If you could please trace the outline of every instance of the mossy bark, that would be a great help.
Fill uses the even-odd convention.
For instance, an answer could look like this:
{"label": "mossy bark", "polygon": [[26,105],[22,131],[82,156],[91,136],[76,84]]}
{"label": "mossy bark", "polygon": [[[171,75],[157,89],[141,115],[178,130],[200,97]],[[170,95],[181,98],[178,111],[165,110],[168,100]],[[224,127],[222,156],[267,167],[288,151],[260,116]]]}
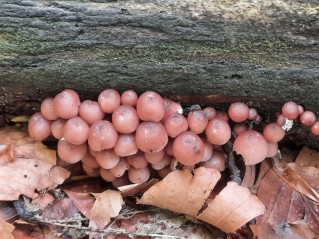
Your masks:
{"label": "mossy bark", "polygon": [[318,111],[319,73],[319,38],[318,1],[277,0],[267,1],[243,1],[183,0],[129,0],[88,0],[84,1],[70,0],[55,1],[35,0],[1,0],[0,6],[0,111],[6,113],[25,113],[29,114],[38,109],[39,101],[47,96],[55,94],[65,88],[71,88],[77,90],[83,98],[95,99],[98,93],[105,88],[114,88],[120,90],[133,89],[140,93],[147,90],[155,90],[168,97],[178,99],[185,103],[214,104],[241,100],[274,112],[280,109],[280,104],[288,100],[294,100],[305,105],[307,109]]}

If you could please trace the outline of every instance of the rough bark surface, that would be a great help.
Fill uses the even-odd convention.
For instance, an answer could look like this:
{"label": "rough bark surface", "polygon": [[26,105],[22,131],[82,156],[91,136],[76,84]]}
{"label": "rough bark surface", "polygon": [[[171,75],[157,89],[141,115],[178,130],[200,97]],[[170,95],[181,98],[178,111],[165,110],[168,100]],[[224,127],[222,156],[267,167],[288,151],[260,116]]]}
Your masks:
{"label": "rough bark surface", "polygon": [[120,90],[134,89],[139,93],[148,90],[155,90],[166,96],[175,98],[187,103],[213,104],[237,100],[250,101],[254,106],[263,105],[266,110],[278,111],[282,102],[292,100],[302,103],[309,109],[318,111],[319,73],[319,1],[291,0],[253,1],[173,0],[88,0],[84,1],[68,0],[0,0],[0,101],[2,113],[31,113],[38,108],[40,100],[47,96],[55,94],[65,88],[77,89],[83,99],[88,98],[94,99],[102,89],[110,87]]}

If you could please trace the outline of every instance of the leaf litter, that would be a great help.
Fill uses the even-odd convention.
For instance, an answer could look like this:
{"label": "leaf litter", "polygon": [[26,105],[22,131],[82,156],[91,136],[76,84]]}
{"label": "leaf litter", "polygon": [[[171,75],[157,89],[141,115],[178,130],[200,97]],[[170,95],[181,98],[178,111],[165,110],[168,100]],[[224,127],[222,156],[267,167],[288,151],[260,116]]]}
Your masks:
{"label": "leaf litter", "polygon": [[257,195],[267,209],[264,215],[257,218],[256,225],[251,225],[254,235],[261,239],[268,238],[319,238],[319,207],[316,196],[319,191],[319,171],[317,161],[318,157],[312,157],[319,153],[306,147],[300,153],[297,158],[295,163],[291,163],[287,164],[283,161],[274,164],[274,168],[270,169],[260,181]]}
{"label": "leaf litter", "polygon": [[[119,188],[124,192],[112,191],[109,186],[92,189],[88,188],[87,179],[82,181],[83,187],[73,186],[60,188],[67,194],[59,198],[48,192],[64,182],[70,175],[69,171],[61,167],[56,166],[56,153],[41,143],[33,141],[27,134],[13,128],[6,128],[0,131],[0,176],[3,186],[0,190],[0,197],[2,201],[18,200],[21,195],[31,200],[31,204],[37,209],[43,209],[33,215],[40,224],[46,225],[43,230],[36,226],[33,231],[40,239],[45,232],[47,238],[66,238],[71,235],[79,237],[88,235],[92,238],[98,238],[102,235],[112,238],[137,238],[141,236],[152,238],[190,238],[218,238],[204,227],[203,221],[215,226],[226,232],[234,232],[257,216],[256,225],[250,225],[255,236],[261,239],[266,238],[289,238],[318,237],[318,206],[310,195],[315,196],[318,191],[318,152],[307,148],[302,149],[294,164],[286,164],[281,162],[272,168],[267,161],[263,162],[259,171],[258,178],[254,186],[256,168],[248,168],[242,186],[230,181],[220,192],[213,191],[221,176],[217,170],[198,168],[192,174],[189,170],[173,171],[162,180],[158,182],[154,180],[142,185],[136,185]],[[13,235],[21,235],[14,238],[33,238],[23,228],[31,224],[22,225],[20,221],[16,221],[14,233],[8,229],[8,239]],[[139,195],[144,193],[138,202],[133,208],[123,204],[123,196],[130,197]],[[161,208],[156,210],[147,208],[143,204],[155,206]],[[8,220],[12,220],[13,215],[4,213]],[[0,230],[6,230],[6,225],[1,223]],[[13,185],[7,186],[8,182],[12,182],[13,176],[15,180]],[[167,209],[181,214],[170,213],[162,209]],[[257,192],[256,197],[247,188]],[[297,184],[291,183],[293,179]]]}
{"label": "leaf litter", "polygon": [[61,184],[69,177],[70,173],[66,169],[56,166],[55,167],[56,160],[55,151],[49,149],[41,143],[34,141],[25,133],[14,128],[7,128],[4,130],[0,131],[0,145],[12,145],[11,150],[7,150],[7,148],[3,147],[7,154],[0,156],[0,200],[6,201],[17,200],[21,194],[31,198],[35,198],[39,196],[39,193],[52,189]]}

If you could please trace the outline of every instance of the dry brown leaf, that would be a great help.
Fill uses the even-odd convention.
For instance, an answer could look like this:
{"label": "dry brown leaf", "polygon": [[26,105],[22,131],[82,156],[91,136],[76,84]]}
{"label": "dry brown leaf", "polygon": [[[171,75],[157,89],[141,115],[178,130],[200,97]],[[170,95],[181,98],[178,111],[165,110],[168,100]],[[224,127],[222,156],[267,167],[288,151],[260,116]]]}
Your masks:
{"label": "dry brown leaf", "polygon": [[36,142],[24,132],[18,129],[10,127],[0,130],[0,145],[11,145],[6,147],[13,149],[8,150],[6,155],[0,155],[0,200],[17,200],[21,194],[33,199],[38,196],[38,192],[54,188],[58,185],[64,182],[65,179],[68,178],[70,173],[65,169],[55,166],[56,160],[56,154],[54,150],[47,149],[47,147],[40,142]]}
{"label": "dry brown leaf", "polygon": [[170,210],[178,213],[182,213],[196,217],[199,211],[204,205],[205,201],[220,178],[220,174],[218,170],[213,170],[202,167],[195,170],[194,175],[188,170],[178,171],[174,171],[170,173],[161,181],[157,183],[144,193],[143,197],[139,201],[140,204],[147,204]]}
{"label": "dry brown leaf", "polygon": [[27,223],[21,224],[19,223],[21,222],[16,222],[14,231],[11,233],[13,234],[15,239],[50,239],[46,237],[45,236],[40,226],[41,225],[29,224],[25,224]]}
{"label": "dry brown leaf", "polygon": [[16,158],[13,162],[9,162],[1,166],[0,167],[0,200],[17,200],[21,194],[22,194],[30,198],[35,198],[39,195],[37,192],[45,191],[45,190],[54,188],[58,185],[62,183],[65,179],[69,177],[69,172],[62,168],[56,166],[52,167],[52,165],[48,163],[36,159],[28,158]]}
{"label": "dry brown leaf", "polygon": [[249,221],[265,212],[265,207],[256,196],[252,195],[247,188],[240,186],[233,182],[229,182],[226,187],[222,190],[208,206],[197,218],[207,222],[217,227],[226,232],[235,232],[239,228]]}
{"label": "dry brown leaf", "polygon": [[41,216],[46,219],[58,220],[62,219],[66,219],[74,217],[75,215],[79,213],[78,209],[76,208],[71,199],[67,198],[63,198],[59,200],[57,200],[52,204],[45,208],[42,212]]}
{"label": "dry brown leaf", "polygon": [[203,207],[207,199],[220,177],[220,173],[217,171],[201,167],[195,170],[194,177],[189,170],[178,171],[174,171],[169,174],[161,181],[145,192],[139,203],[151,205],[170,210],[179,213],[190,215],[207,222],[217,227],[226,232],[233,232],[252,219],[262,214],[265,209],[262,203],[255,196],[251,195],[248,189],[240,186],[232,182],[217,195],[199,215],[198,214]]}
{"label": "dry brown leaf", "polygon": [[104,191],[105,189],[101,188],[100,184],[98,179],[94,178],[90,178],[92,179],[88,179],[74,182],[70,184],[61,186],[62,189],[73,202],[73,203],[84,216],[90,220],[92,220],[90,212],[95,202],[95,199],[92,193],[99,193]]}
{"label": "dry brown leaf", "polygon": [[295,161],[296,165],[303,167],[307,167],[312,166],[318,168],[319,168],[319,152],[306,146],[300,151],[300,152]]}
{"label": "dry brown leaf", "polygon": [[279,176],[293,189],[296,191],[301,193],[312,200],[318,203],[319,201],[319,193],[304,180],[304,178],[290,168],[286,162],[282,160],[276,161],[278,160],[274,160],[273,163],[273,169],[277,174]]}
{"label": "dry brown leaf", "polygon": [[[13,158],[35,158],[42,161],[49,163],[54,166],[56,163],[56,151],[48,149],[45,145],[38,141],[34,141],[28,134],[20,129],[13,127],[7,127],[0,130],[0,150],[4,148],[12,147],[11,152]],[[0,155],[0,165],[6,162],[7,155]]]}
{"label": "dry brown leaf", "polygon": [[102,229],[103,228],[109,223],[112,217],[114,217],[118,216],[123,204],[123,201],[122,196],[120,192],[111,190],[108,190],[101,193],[95,194],[96,200],[91,211],[91,216],[92,220],[96,223],[98,227]]}
{"label": "dry brown leaf", "polygon": [[14,226],[11,224],[4,221],[0,219],[0,231],[1,239],[15,239],[15,238],[12,234],[13,229],[14,231]]}
{"label": "dry brown leaf", "polygon": [[251,225],[251,228],[255,237],[258,237],[258,239],[306,239],[311,238],[313,239],[318,238],[319,234],[307,227],[303,224],[279,224],[271,225],[267,223],[263,224],[253,225]]}
{"label": "dry brown leaf", "polygon": [[[258,197],[264,204],[267,210],[263,216],[257,218],[257,223],[260,224],[268,223],[271,225],[286,223],[294,223],[298,221],[302,222],[315,231],[319,233],[319,205],[313,201],[294,190],[280,177],[272,170],[270,170],[261,182],[258,191]],[[315,190],[319,190],[319,176],[318,169],[312,167],[302,168],[304,174],[303,177]],[[289,164],[289,167],[293,167],[297,172],[301,168],[293,164]],[[313,174],[313,169],[317,170],[317,174]]]}

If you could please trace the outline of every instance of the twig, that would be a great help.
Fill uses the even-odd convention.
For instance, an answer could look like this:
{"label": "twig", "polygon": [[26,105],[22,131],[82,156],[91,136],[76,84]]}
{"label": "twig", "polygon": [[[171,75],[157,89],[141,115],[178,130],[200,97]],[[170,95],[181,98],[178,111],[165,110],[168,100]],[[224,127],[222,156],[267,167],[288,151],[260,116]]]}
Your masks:
{"label": "twig", "polygon": [[231,141],[228,141],[223,147],[224,150],[227,155],[226,162],[229,168],[231,173],[230,178],[231,176],[231,181],[235,182],[239,185],[241,184],[240,171],[236,165],[235,163],[235,159],[234,154],[232,148],[233,150],[233,145]]}
{"label": "twig", "polygon": [[72,228],[84,231],[87,233],[93,232],[103,234],[107,234],[111,233],[118,234],[124,234],[136,236],[149,236],[153,237],[172,238],[178,238],[178,237],[167,235],[158,234],[146,233],[141,233],[129,232],[123,229],[114,229],[109,227],[105,229],[95,229],[90,227],[82,226],[78,225],[66,224],[59,222],[59,220],[53,220],[41,218],[37,217],[38,221],[42,223],[52,225],[70,228]]}

